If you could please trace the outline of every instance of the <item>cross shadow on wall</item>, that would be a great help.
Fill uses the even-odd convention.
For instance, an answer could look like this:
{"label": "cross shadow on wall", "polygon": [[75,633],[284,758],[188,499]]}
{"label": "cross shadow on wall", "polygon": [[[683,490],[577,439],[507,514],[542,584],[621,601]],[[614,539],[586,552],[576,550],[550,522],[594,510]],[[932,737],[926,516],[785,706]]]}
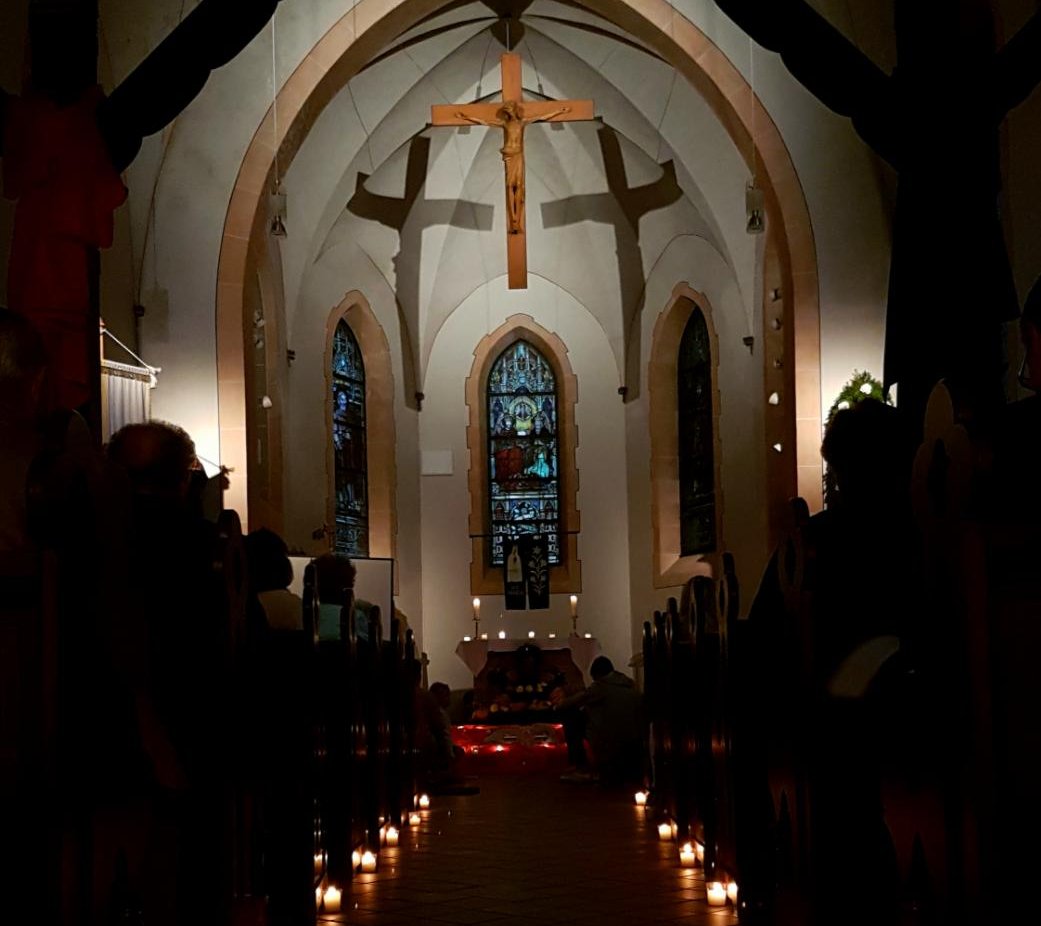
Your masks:
{"label": "cross shadow on wall", "polygon": [[640,240],[640,220],[650,213],[671,206],[683,196],[682,188],[678,185],[674,163],[671,159],[663,164],[661,177],[651,183],[635,187],[629,186],[621,147],[617,133],[608,125],[601,125],[597,132],[609,192],[578,195],[542,204],[542,226],[548,229],[590,221],[614,226],[622,318],[625,402],[638,398],[640,385],[639,364],[641,353],[641,319],[645,296],[644,264]]}
{"label": "cross shadow on wall", "polygon": [[493,228],[494,209],[491,205],[457,199],[428,199],[423,194],[427,178],[431,140],[423,135],[415,135],[409,143],[403,196],[395,197],[370,192],[365,185],[371,175],[359,172],[355,192],[346,205],[346,210],[357,217],[377,222],[396,231],[399,237],[398,251],[393,260],[395,275],[395,296],[399,318],[402,354],[407,376],[411,376],[412,383],[406,383],[406,401],[409,406],[418,408],[420,400],[418,370],[415,360],[418,343],[421,257],[423,233],[426,228],[444,225],[470,230],[489,231]]}

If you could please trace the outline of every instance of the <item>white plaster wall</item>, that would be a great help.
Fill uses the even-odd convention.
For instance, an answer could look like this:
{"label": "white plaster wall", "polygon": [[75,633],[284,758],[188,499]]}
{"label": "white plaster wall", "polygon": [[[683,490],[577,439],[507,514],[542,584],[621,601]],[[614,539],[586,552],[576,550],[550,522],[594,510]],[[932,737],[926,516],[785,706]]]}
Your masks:
{"label": "white plaster wall", "polygon": [[[420,448],[452,452],[454,471],[451,476],[422,476],[424,648],[431,658],[430,677],[460,687],[473,681],[453,652],[461,637],[472,630],[469,579],[471,548],[468,529],[469,510],[464,386],[478,341],[516,312],[527,314],[563,340],[579,384],[575,420],[578,431],[579,506],[582,526],[578,541],[584,589],[580,597],[580,632],[590,632],[600,639],[605,653],[622,667],[631,655],[628,570],[626,544],[628,513],[624,486],[626,473],[623,405],[618,393],[611,349],[600,325],[587,309],[554,284],[537,278],[527,292],[509,291],[502,277],[464,301],[446,322],[433,345],[426,383],[426,397],[420,421]],[[531,628],[543,639],[551,631],[563,638],[570,630],[568,595],[554,595],[548,612],[506,612],[501,622],[502,596],[482,596],[482,629],[493,635],[501,628],[511,637],[525,638]]]}
{"label": "white plaster wall", "polygon": [[[213,302],[219,235],[234,177],[246,146],[271,99],[271,33],[266,29],[240,57],[216,73],[199,98],[183,114],[171,132],[156,191],[154,240],[147,234],[149,207],[140,201],[150,195],[163,147],[155,141],[128,173],[134,195],[132,233],[144,295],[156,303],[143,324],[143,346],[151,362],[164,366],[163,381],[155,396],[156,413],[181,422],[194,433],[204,454],[215,460],[218,451],[213,326]],[[821,257],[825,380],[823,403],[854,366],[879,367],[881,315],[885,287],[887,236],[871,158],[843,120],[832,117],[797,86],[771,55],[756,54],[755,83],[792,150],[809,199]],[[181,4],[168,0],[143,7],[128,0],[107,0],[103,7],[112,75],[125,74],[176,20]],[[277,22],[279,85],[332,22],[350,9],[350,0],[288,0],[280,6]],[[748,41],[706,0],[676,0],[676,5],[717,42],[747,76],[752,72]],[[385,80],[373,81],[357,107],[363,115],[389,111],[401,86]],[[741,189],[719,187],[732,207],[711,210],[716,217],[737,215],[731,222],[739,225]],[[637,70],[630,93],[647,85],[645,72]],[[610,71],[614,51],[600,55],[596,63]],[[687,164],[688,175],[697,177],[703,164]],[[676,121],[683,124],[689,110],[677,108]]]}

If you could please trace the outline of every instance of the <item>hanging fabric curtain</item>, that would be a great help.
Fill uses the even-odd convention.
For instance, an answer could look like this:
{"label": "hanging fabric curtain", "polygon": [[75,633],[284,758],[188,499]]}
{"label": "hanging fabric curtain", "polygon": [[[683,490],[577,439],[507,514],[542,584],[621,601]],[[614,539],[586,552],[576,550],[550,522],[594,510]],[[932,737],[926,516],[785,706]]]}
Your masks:
{"label": "hanging fabric curtain", "polygon": [[152,369],[106,360],[102,360],[103,438],[106,443],[114,433],[127,424],[147,422],[150,418],[151,390],[156,386],[156,378]]}

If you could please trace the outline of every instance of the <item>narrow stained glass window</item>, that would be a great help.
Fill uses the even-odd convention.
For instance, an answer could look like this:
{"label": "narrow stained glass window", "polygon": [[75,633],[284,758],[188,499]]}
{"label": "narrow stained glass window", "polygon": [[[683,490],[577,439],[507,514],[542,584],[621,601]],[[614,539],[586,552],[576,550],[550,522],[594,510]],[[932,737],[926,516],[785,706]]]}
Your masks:
{"label": "narrow stained glass window", "polygon": [[558,419],[558,397],[553,369],[543,356],[528,342],[522,340],[514,343],[501,353],[490,370],[487,386],[490,485],[491,565],[502,565],[505,539],[526,534],[542,534],[546,541],[550,564],[561,563],[559,514],[560,502]]}
{"label": "narrow stained glass window", "polygon": [[334,552],[350,556],[367,557],[369,552],[368,520],[365,372],[361,353],[357,340],[348,324],[341,320],[335,330],[332,355],[332,427],[335,470],[335,525]]}
{"label": "narrow stained glass window", "polygon": [[709,335],[705,319],[700,308],[695,307],[685,328],[679,348],[677,393],[681,556],[694,555],[713,551],[716,546],[715,454],[713,422],[712,363]]}

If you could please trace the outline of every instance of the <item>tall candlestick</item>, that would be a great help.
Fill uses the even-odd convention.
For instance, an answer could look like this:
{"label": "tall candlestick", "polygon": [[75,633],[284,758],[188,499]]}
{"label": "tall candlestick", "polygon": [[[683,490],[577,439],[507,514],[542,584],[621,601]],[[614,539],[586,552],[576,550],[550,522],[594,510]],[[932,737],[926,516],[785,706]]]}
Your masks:
{"label": "tall candlestick", "polygon": [[480,613],[480,607],[481,605],[480,598],[474,597],[472,601],[473,613],[473,619],[475,627],[475,636],[479,635]]}
{"label": "tall candlestick", "polygon": [[577,631],[578,607],[578,597],[575,595],[570,595],[570,607],[573,626],[573,631]]}

